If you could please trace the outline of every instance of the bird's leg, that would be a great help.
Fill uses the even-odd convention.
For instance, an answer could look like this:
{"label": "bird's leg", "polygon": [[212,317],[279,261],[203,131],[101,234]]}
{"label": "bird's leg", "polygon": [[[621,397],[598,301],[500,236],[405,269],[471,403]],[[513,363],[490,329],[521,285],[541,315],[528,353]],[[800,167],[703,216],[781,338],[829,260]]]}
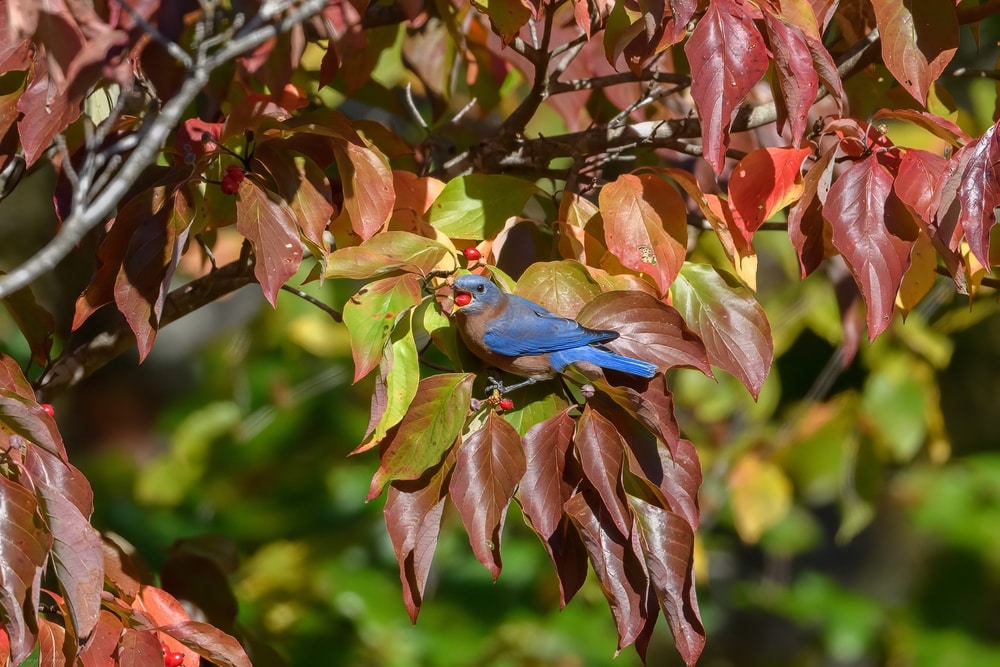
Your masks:
{"label": "bird's leg", "polygon": [[506,386],[498,379],[494,377],[490,377],[486,385],[487,395],[495,393],[501,396],[513,391],[533,384],[537,382],[539,378],[531,377],[521,382]]}

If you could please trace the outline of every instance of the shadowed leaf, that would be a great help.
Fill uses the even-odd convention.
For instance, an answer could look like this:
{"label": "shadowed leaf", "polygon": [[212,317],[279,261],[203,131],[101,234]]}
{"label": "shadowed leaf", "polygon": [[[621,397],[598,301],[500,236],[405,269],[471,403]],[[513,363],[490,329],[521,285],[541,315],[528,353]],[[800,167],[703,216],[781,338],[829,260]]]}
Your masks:
{"label": "shadowed leaf", "polygon": [[[27,399],[5,388],[0,390],[0,425],[14,434],[62,459],[66,459],[66,451],[60,434],[53,418],[48,416],[33,399]],[[0,386],[11,384],[4,382]]]}
{"label": "shadowed leaf", "polygon": [[440,530],[446,496],[447,482],[454,463],[454,455],[449,455],[437,469],[429,471],[418,480],[396,480],[389,488],[384,509],[384,515],[388,534],[394,548],[399,567],[405,605],[412,622],[416,622]]}
{"label": "shadowed leaf", "polygon": [[80,660],[84,667],[106,667],[113,663],[112,658],[117,648],[119,639],[124,628],[121,619],[107,610],[101,610],[99,621],[92,636],[80,654]]}
{"label": "shadowed leaf", "polygon": [[803,180],[803,191],[799,201],[792,206],[788,214],[788,229],[789,237],[799,259],[800,275],[803,279],[811,274],[828,254],[828,246],[832,247],[829,239],[830,231],[823,217],[823,206],[826,202],[836,164],[834,160],[836,149],[831,149],[822,154],[808,170]]}
{"label": "shadowed leaf", "polygon": [[495,581],[501,570],[501,535],[508,507],[518,483],[525,472],[525,456],[520,437],[514,428],[494,411],[489,411],[483,426],[466,437],[457,449],[457,457],[449,488],[450,495],[458,510],[467,531],[473,551],[480,562],[490,570]]}
{"label": "shadowed leaf", "polygon": [[693,568],[693,552],[694,534],[692,528],[678,515],[630,495],[629,501],[634,511],[642,552],[650,581],[673,634],[676,648],[687,665],[695,665],[705,645],[706,635],[700,616],[694,583]]}
{"label": "shadowed leaf", "polygon": [[163,657],[159,641],[154,633],[149,630],[142,630],[126,629],[120,640],[116,658],[116,665],[120,667],[148,667],[163,664]]}
{"label": "shadowed leaf", "polygon": [[645,604],[648,585],[642,566],[633,550],[631,541],[620,533],[597,494],[591,490],[578,492],[566,502],[565,509],[579,530],[595,574],[609,604],[618,632],[620,649],[636,641],[645,625],[646,608]]}
{"label": "shadowed leaf", "polygon": [[470,403],[474,378],[472,374],[453,373],[432,376],[421,381],[417,390],[421,400],[413,405],[401,422],[392,432],[380,452],[381,463],[372,480],[368,495],[369,500],[380,495],[385,485],[390,481],[402,479],[418,479],[427,470],[437,464],[456,441],[464,426]]}
{"label": "shadowed leaf", "polygon": [[580,310],[577,320],[586,327],[618,331],[620,337],[608,343],[608,347],[617,353],[655,363],[662,370],[679,366],[694,368],[711,374],[705,347],[674,307],[665,304],[650,295],[640,292],[604,292]]}
{"label": "shadowed leaf", "polygon": [[32,651],[37,631],[34,614],[30,613],[34,604],[28,601],[29,593],[33,588],[48,555],[52,540],[51,535],[35,523],[37,502],[33,493],[0,474],[0,563],[0,608],[3,625],[9,639],[12,664],[21,664]]}
{"label": "shadowed leaf", "polygon": [[684,319],[703,340],[711,362],[737,377],[756,399],[769,372],[774,353],[770,327],[762,307],[744,287],[731,285],[711,266],[687,263],[673,287],[674,303]]}
{"label": "shadowed leaf", "polygon": [[629,535],[632,521],[624,497],[622,478],[624,459],[625,443],[613,424],[602,415],[592,409],[587,405],[578,421],[573,441],[584,475],[599,495],[609,516],[622,535]]}

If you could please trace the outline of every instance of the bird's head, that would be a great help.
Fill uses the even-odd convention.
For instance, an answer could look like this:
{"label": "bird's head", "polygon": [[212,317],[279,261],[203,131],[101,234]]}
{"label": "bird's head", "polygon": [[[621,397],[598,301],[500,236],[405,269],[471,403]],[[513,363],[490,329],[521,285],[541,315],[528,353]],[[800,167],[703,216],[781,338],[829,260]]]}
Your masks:
{"label": "bird's head", "polygon": [[453,283],[455,305],[462,311],[468,314],[474,314],[499,304],[503,294],[496,285],[489,280],[481,276],[473,274],[459,276]]}

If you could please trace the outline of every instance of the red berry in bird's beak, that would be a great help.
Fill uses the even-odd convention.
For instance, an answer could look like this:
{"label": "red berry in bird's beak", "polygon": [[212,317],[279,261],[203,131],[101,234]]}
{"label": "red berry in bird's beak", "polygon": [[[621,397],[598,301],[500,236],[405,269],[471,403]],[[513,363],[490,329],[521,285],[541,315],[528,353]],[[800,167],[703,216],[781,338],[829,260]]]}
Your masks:
{"label": "red berry in bird's beak", "polygon": [[476,261],[481,260],[482,256],[480,251],[474,247],[468,247],[463,250],[463,254],[466,259],[470,261]]}
{"label": "red berry in bird's beak", "polygon": [[464,292],[458,292],[454,298],[454,302],[459,306],[465,306],[472,302],[472,298],[470,293]]}

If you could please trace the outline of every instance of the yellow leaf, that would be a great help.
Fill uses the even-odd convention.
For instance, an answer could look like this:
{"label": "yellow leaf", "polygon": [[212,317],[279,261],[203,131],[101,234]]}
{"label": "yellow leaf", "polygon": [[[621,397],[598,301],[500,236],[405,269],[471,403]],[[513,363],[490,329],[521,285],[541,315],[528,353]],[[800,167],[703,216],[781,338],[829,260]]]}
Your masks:
{"label": "yellow leaf", "polygon": [[783,519],[790,509],[792,501],[792,487],[788,478],[778,466],[753,454],[747,454],[736,463],[729,476],[729,484],[733,517],[736,530],[745,543],[756,544],[765,531]]}

